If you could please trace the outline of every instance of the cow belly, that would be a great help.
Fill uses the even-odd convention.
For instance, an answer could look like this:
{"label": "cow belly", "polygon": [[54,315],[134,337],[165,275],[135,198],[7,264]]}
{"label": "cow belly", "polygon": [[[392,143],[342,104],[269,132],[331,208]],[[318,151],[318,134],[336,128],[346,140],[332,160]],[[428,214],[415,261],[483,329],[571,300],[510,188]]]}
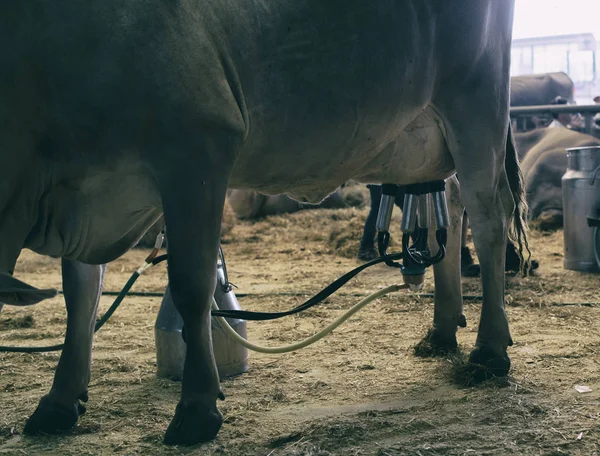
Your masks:
{"label": "cow belly", "polygon": [[275,136],[275,140],[267,152],[249,141],[242,150],[230,179],[231,188],[251,189],[264,194],[276,194],[285,193],[302,202],[318,203],[349,179],[371,182],[395,182],[399,183],[419,181],[427,174],[448,176],[453,167],[445,146],[445,141],[430,108],[422,110],[427,101],[419,100],[410,102],[410,106],[395,116],[382,117],[379,123],[374,120],[378,117],[373,115],[369,122],[357,122],[349,116],[345,122],[339,122],[328,130],[324,127],[296,129],[296,133],[291,130],[284,141]]}
{"label": "cow belly", "polygon": [[90,192],[87,197],[86,204],[88,208],[89,226],[83,243],[83,247],[78,254],[78,259],[87,263],[97,264],[112,261],[120,256],[136,244],[147,230],[155,223],[162,213],[161,201],[152,179],[147,175],[139,170],[135,164],[129,169],[122,165],[120,171],[109,176],[100,175],[96,182],[90,184]]}
{"label": "cow belly", "polygon": [[268,171],[257,172],[246,183],[251,182],[250,187],[265,193],[287,193],[300,201],[318,202],[333,191],[344,182],[351,179],[367,183],[387,183],[406,184],[447,178],[454,173],[454,163],[447,147],[445,138],[440,127],[441,121],[432,108],[428,106],[413,116],[412,120],[396,134],[394,139],[385,146],[356,154],[356,150],[350,149],[344,155],[338,151],[331,153],[323,151],[315,154],[315,149],[306,152],[288,153],[289,161],[278,168],[278,172],[286,171],[294,178],[282,179],[269,177]]}
{"label": "cow belly", "polygon": [[101,264],[113,261],[122,255],[138,243],[147,230],[159,219],[162,213],[160,209],[149,207],[129,212],[121,211],[114,213],[107,219],[101,214],[91,217],[85,248],[77,255],[77,259],[85,263],[94,264]]}
{"label": "cow belly", "polygon": [[41,204],[40,220],[29,236],[25,246],[40,254],[77,260],[91,264],[102,264],[115,260],[136,244],[143,235],[162,214],[160,199],[151,179],[137,170],[122,163],[120,171],[88,169],[85,174],[89,177],[82,179],[62,179],[60,184],[50,189],[45,200]]}

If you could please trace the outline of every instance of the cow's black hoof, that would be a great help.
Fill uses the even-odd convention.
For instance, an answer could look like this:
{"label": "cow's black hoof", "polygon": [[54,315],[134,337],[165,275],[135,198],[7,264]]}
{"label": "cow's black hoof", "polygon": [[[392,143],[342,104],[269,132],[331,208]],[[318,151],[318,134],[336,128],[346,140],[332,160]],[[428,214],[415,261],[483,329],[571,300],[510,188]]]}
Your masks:
{"label": "cow's black hoof", "polygon": [[359,260],[366,261],[370,261],[379,257],[379,255],[374,245],[364,245],[366,246],[361,245],[358,252],[357,257]]}
{"label": "cow's black hoof", "polygon": [[[505,271],[511,273],[515,274],[520,272],[521,268],[521,260],[515,246],[512,242],[507,242],[506,252]],[[539,262],[535,260],[531,259],[523,266],[527,274],[534,274],[534,272],[539,266]]]}
{"label": "cow's black hoof", "polygon": [[506,377],[510,369],[511,362],[505,350],[501,356],[487,347],[475,347],[469,357],[469,363],[468,368],[472,383],[477,383],[497,377]]}
{"label": "cow's black hoof", "polygon": [[474,261],[469,248],[467,247],[461,247],[461,261],[460,265],[461,269],[461,277],[478,277],[480,274],[480,266],[474,262]]}
{"label": "cow's black hoof", "polygon": [[480,265],[478,264],[473,264],[465,267],[461,267],[461,276],[464,277],[479,277],[481,272]]}
{"label": "cow's black hoof", "polygon": [[205,406],[198,403],[184,404],[181,402],[177,405],[175,415],[166,432],[164,439],[164,443],[168,445],[192,445],[210,441],[214,439],[220,429],[223,422],[223,417],[216,405],[211,409],[207,409]]}
{"label": "cow's black hoof", "polygon": [[73,428],[77,422],[79,416],[85,414],[85,406],[78,400],[71,406],[67,407],[54,401],[49,395],[45,395],[41,399],[36,410],[25,424],[24,433],[28,435],[45,434],[58,434],[69,430]]}
{"label": "cow's black hoof", "polygon": [[457,351],[458,346],[455,334],[449,335],[445,333],[443,334],[431,327],[422,340],[415,346],[414,351],[415,355],[419,357],[437,357],[446,355]]}

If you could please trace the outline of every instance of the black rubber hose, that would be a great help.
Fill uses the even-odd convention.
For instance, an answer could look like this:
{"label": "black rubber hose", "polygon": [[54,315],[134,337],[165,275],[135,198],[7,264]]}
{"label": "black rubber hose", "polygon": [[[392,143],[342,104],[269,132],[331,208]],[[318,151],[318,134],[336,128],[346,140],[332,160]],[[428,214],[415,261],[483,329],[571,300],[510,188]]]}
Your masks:
{"label": "black rubber hose", "polygon": [[238,319],[253,321],[263,321],[276,319],[298,313],[308,309],[318,304],[331,295],[344,285],[350,280],[365,269],[374,265],[391,260],[402,259],[402,253],[396,253],[374,259],[352,270],[340,277],[304,303],[287,311],[281,312],[254,312],[239,310],[226,310],[212,311],[210,315],[215,316]]}

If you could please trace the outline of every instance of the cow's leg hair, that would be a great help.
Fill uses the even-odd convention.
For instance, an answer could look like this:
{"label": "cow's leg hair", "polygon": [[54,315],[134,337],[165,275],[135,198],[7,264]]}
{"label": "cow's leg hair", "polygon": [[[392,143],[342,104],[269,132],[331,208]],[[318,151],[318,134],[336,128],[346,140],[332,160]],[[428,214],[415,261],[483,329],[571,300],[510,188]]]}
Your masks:
{"label": "cow's leg hair", "polygon": [[211,440],[216,436],[224,420],[216,404],[217,398],[223,398],[211,343],[211,304],[216,282],[216,264],[220,235],[221,220],[226,192],[228,176],[240,141],[238,135],[226,132],[220,135],[216,132],[212,132],[193,149],[195,154],[185,154],[183,158],[174,153],[169,154],[169,166],[158,167],[157,175],[169,237],[168,251],[169,259],[168,268],[170,287],[174,303],[182,317],[185,329],[187,346],[182,385],[182,395],[164,438],[166,444],[194,444]]}
{"label": "cow's leg hair", "polygon": [[[463,209],[460,199],[458,183],[454,177],[447,181],[447,198],[450,222],[448,229],[448,236],[446,256],[441,262],[434,265],[435,292],[434,299],[434,315],[433,326],[415,348],[415,355],[420,356],[439,356],[457,350],[456,332],[458,326],[466,327],[466,320],[462,312],[463,304],[462,300],[460,270],[460,243]],[[437,243],[435,239],[435,224],[430,222],[429,237],[429,243],[432,254],[438,251]]]}
{"label": "cow's leg hair", "polygon": [[49,434],[58,433],[71,429],[76,423],[79,416],[85,412],[85,408],[80,401],[87,402],[88,396],[88,385],[90,377],[92,343],[98,305],[104,279],[105,265],[89,265],[73,260],[62,259],[63,288],[67,311],[67,328],[64,347],[56,370],[52,387],[48,395],[43,396],[36,410],[26,423],[24,432],[28,434],[44,433]]}

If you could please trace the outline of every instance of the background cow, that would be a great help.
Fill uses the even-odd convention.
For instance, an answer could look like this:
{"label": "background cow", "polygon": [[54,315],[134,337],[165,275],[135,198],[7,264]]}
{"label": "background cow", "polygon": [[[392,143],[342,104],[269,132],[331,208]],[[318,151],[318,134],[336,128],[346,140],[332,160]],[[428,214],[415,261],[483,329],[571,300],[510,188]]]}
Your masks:
{"label": "background cow", "polygon": [[331,209],[339,209],[348,207],[361,206],[364,204],[364,198],[358,184],[350,182],[337,189],[318,204],[312,204],[299,202],[286,195],[267,195],[252,191],[246,190],[238,190],[232,189],[227,191],[227,200],[238,218],[243,219],[253,219],[268,216],[295,212],[306,209],[316,209],[320,208]]}
{"label": "background cow", "polygon": [[[301,203],[285,195],[266,195],[250,190],[238,190],[232,189],[228,190],[222,219],[221,234],[226,236],[235,226],[236,219],[254,219],[271,215],[291,213],[306,209],[315,209],[319,208],[334,209],[364,205],[364,197],[357,184],[353,183],[337,190],[325,198],[322,202],[317,204]],[[150,248],[154,246],[156,237],[164,227],[164,219],[160,218],[146,233],[138,243],[138,247]],[[165,247],[169,241],[165,239]]]}
{"label": "background cow", "polygon": [[[511,96],[510,100],[511,106],[526,106],[547,105],[554,104],[554,100],[559,99],[563,100],[568,103],[575,103],[574,96],[574,83],[566,73],[562,72],[555,72],[553,73],[547,73],[515,76],[511,77]],[[519,116],[515,125],[519,131],[526,131],[545,126],[549,124],[552,120],[552,116],[534,115]]]}
{"label": "background cow", "polygon": [[600,145],[600,139],[565,128],[543,128],[527,132],[514,134],[518,151],[521,158],[521,165],[525,181],[526,196],[529,207],[529,218],[534,221],[542,229],[558,229],[563,227],[563,209],[561,179],[567,168],[567,160],[566,149],[575,147],[596,146]]}
{"label": "background cow", "polygon": [[[529,217],[536,227],[542,230],[550,230],[561,229],[563,225],[562,177],[567,169],[567,148],[576,147],[596,146],[600,145],[600,139],[565,128],[540,128],[529,132],[515,133],[515,138],[525,180],[526,197],[529,208]],[[475,264],[470,251],[465,242],[467,230],[467,216],[463,221],[463,242],[461,250],[461,272],[464,277],[474,277],[479,275],[479,265]],[[508,241],[507,246],[505,267],[507,271],[513,270],[519,266],[520,261],[514,245]],[[535,270],[539,266],[536,260],[531,260],[530,270]]]}
{"label": "background cow", "polygon": [[552,72],[548,73],[516,76],[511,77],[511,81],[510,102],[511,106],[526,106],[545,105],[550,104],[552,100],[559,96],[565,99],[570,103],[574,103],[574,83],[568,75],[563,72]]}

